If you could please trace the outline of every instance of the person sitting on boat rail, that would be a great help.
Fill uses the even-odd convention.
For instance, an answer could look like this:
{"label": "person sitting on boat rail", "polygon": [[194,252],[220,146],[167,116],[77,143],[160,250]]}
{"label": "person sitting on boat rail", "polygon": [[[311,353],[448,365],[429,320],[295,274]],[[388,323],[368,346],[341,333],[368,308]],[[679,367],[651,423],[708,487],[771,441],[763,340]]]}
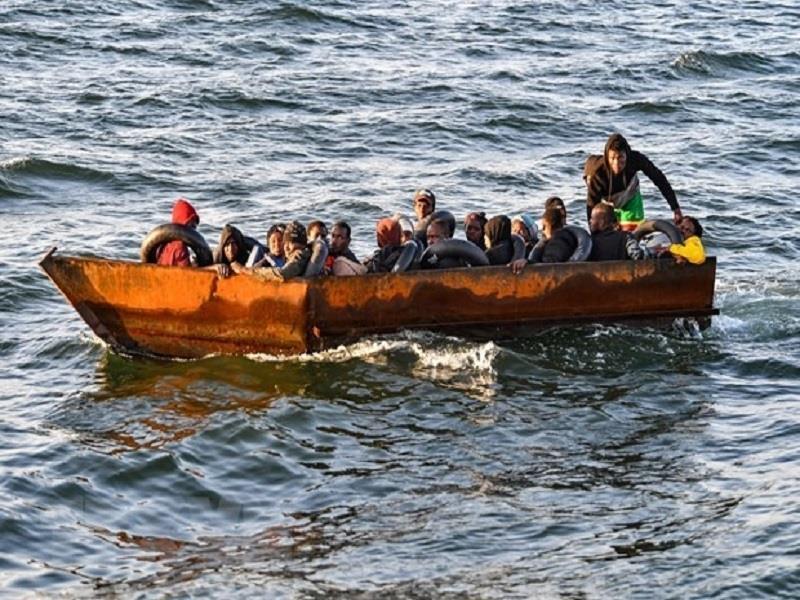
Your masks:
{"label": "person sitting on boat rail", "polygon": [[592,247],[589,261],[623,260],[630,259],[639,260],[644,258],[644,251],[633,236],[629,233],[620,229],[618,225],[613,207],[605,203],[601,203],[594,206],[591,213],[590,226],[592,241]]}
{"label": "person sitting on boat rail", "polygon": [[485,227],[487,223],[487,219],[484,212],[471,212],[464,218],[464,230],[466,239],[485,251],[486,249],[484,237],[485,235]]}
{"label": "person sitting on boat rail", "polygon": [[256,268],[245,267],[235,261],[230,267],[238,274],[250,274],[261,279],[269,281],[282,281],[303,275],[311,257],[311,251],[308,247],[305,227],[296,220],[287,225],[283,235],[284,251],[287,260],[282,268],[264,266]]}
{"label": "person sitting on boat rail", "polygon": [[520,273],[528,263],[555,263],[568,261],[578,246],[578,241],[575,235],[567,229],[564,229],[563,214],[557,207],[546,209],[542,220],[543,226],[543,238],[536,245],[528,258],[515,260],[511,264],[511,268],[514,273]]}
{"label": "person sitting on boat rail", "polygon": [[[180,266],[187,267],[192,266],[191,259],[188,246],[182,241],[178,240],[174,240],[163,244],[156,250],[156,264],[166,266]],[[172,209],[172,223],[178,225],[184,226],[196,229],[199,224],[199,215],[189,201],[184,198],[178,198],[175,202]]]}
{"label": "person sitting on boat rail", "polygon": [[510,263],[513,257],[514,251],[512,239],[511,221],[506,215],[498,215],[488,220],[485,229],[485,238],[484,242],[486,247],[485,253],[489,261],[489,265],[505,265]]}
{"label": "person sitting on boat rail", "polygon": [[232,266],[235,262],[241,265],[246,265],[250,254],[247,250],[245,244],[244,237],[239,229],[227,223],[223,228],[220,237],[219,245],[214,251],[213,257],[216,268],[221,277],[228,277],[233,273]]}
{"label": "person sitting on boat rail", "polygon": [[364,263],[369,273],[385,273],[391,271],[402,252],[401,239],[402,230],[398,220],[393,218],[388,217],[379,220],[376,226],[376,238],[378,249]]}
{"label": "person sitting on boat rail", "polygon": [[703,234],[703,228],[697,219],[689,216],[685,216],[681,220],[677,227],[682,233],[684,240],[682,244],[670,244],[667,249],[672,256],[680,263],[688,262],[694,264],[699,265],[704,263],[706,258],[703,244],[701,239]]}
{"label": "person sitting on boat rail", "polygon": [[637,173],[641,171],[655,184],[672,209],[675,223],[680,223],[682,215],[675,193],[665,175],[643,153],[632,150],[628,142],[622,134],[614,133],[609,136],[605,146],[603,155],[591,155],[587,158],[584,168],[584,178],[587,188],[587,220],[591,220],[591,209],[600,202],[605,202],[614,206],[620,226],[625,230],[632,231],[645,219],[643,202]]}

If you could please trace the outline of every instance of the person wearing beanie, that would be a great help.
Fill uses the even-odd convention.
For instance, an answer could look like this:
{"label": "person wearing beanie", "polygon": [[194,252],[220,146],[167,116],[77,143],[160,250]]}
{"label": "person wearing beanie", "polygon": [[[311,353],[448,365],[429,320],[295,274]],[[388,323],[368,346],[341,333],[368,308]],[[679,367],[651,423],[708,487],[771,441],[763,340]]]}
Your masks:
{"label": "person wearing beanie", "polygon": [[668,203],[672,211],[675,223],[679,224],[682,218],[682,213],[674,191],[666,177],[645,155],[632,149],[623,135],[619,133],[614,133],[609,136],[605,146],[603,155],[589,155],[584,166],[584,178],[587,188],[587,220],[591,220],[591,209],[600,202],[608,203],[614,207],[620,227],[627,231],[635,230],[638,225],[645,220],[643,201],[639,185],[638,172],[642,172],[654,183]]}
{"label": "person wearing beanie", "polygon": [[307,244],[308,240],[305,227],[297,221],[293,221],[287,225],[283,235],[284,251],[286,261],[283,267],[266,266],[251,268],[242,266],[238,263],[233,263],[232,267],[235,273],[252,275],[266,281],[282,281],[303,275],[311,257],[311,250]]}
{"label": "person wearing beanie", "polygon": [[[192,266],[191,259],[188,246],[182,241],[178,240],[174,240],[165,243],[156,249],[156,264],[166,266],[180,266],[187,267]],[[179,225],[196,229],[199,224],[199,215],[189,201],[184,198],[180,198],[175,201],[172,211],[172,224]]]}
{"label": "person wearing beanie", "polygon": [[371,257],[364,261],[368,273],[385,273],[391,271],[399,257],[402,251],[401,241],[402,233],[402,229],[398,219],[389,217],[379,220],[376,226],[376,240],[378,248]]}

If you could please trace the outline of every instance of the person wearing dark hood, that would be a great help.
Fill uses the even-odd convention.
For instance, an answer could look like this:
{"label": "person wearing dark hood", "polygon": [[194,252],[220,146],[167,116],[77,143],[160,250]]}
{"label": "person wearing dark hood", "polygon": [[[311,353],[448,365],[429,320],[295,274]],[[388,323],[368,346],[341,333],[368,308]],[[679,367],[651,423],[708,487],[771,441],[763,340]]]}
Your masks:
{"label": "person wearing dark hood", "polygon": [[629,232],[623,231],[618,228],[613,208],[604,202],[593,207],[591,215],[590,226],[592,241],[592,249],[588,260],[593,261],[620,260],[632,259],[639,260],[644,258],[644,251],[635,239]]}
{"label": "person wearing dark hood", "polygon": [[471,212],[465,217],[464,224],[464,230],[466,239],[476,245],[482,250],[486,250],[484,237],[487,220],[484,212]]}
{"label": "person wearing dark hood", "polygon": [[232,268],[236,273],[249,274],[267,281],[282,281],[303,275],[311,257],[311,251],[307,245],[307,236],[305,227],[296,220],[287,225],[283,235],[284,251],[286,261],[283,267],[264,266],[256,268],[250,268],[242,266],[238,263],[232,263]]}
{"label": "person wearing dark hood", "polygon": [[[178,240],[174,240],[163,244],[156,250],[156,263],[160,265],[169,266],[182,266],[187,267],[192,266],[188,246],[182,241]],[[172,223],[178,225],[184,226],[196,229],[199,224],[199,215],[191,204],[185,198],[178,198],[173,206],[172,213]]]}
{"label": "person wearing dark hood", "polygon": [[249,257],[249,253],[245,246],[244,236],[239,229],[227,223],[222,230],[218,247],[214,250],[214,263],[220,276],[227,277],[232,274],[232,265],[237,262],[240,265],[245,265]]}
{"label": "person wearing dark hood", "polygon": [[586,161],[584,168],[584,178],[587,188],[587,220],[591,220],[591,209],[600,202],[605,202],[614,206],[618,221],[623,229],[632,231],[645,219],[643,202],[639,184],[638,173],[642,172],[655,184],[670,206],[675,222],[679,223],[683,216],[674,191],[666,177],[645,155],[632,149],[623,135],[619,133],[612,133],[606,143],[603,155],[590,155]]}
{"label": "person wearing dark hood", "polygon": [[519,259],[511,262],[511,268],[514,273],[520,273],[528,263],[550,263],[567,262],[578,246],[578,240],[574,234],[564,227],[563,216],[558,208],[552,207],[546,209],[542,220],[544,238],[537,243],[528,259]]}
{"label": "person wearing dark hood", "polygon": [[390,272],[399,258],[402,251],[401,241],[402,229],[398,220],[393,218],[388,217],[379,220],[376,226],[376,238],[378,249],[374,252],[373,256],[367,259],[364,263],[369,273],[383,273]]}
{"label": "person wearing dark hood", "polygon": [[485,229],[485,236],[486,255],[489,260],[490,265],[504,265],[510,263],[513,258],[514,250],[511,234],[511,220],[505,215],[491,217],[487,223]]}

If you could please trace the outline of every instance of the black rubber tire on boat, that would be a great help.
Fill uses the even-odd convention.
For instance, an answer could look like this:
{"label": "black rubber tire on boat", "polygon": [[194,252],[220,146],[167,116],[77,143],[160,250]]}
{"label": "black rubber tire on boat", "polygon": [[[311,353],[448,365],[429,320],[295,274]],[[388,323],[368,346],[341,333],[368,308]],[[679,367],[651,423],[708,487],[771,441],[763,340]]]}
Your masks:
{"label": "black rubber tire on boat", "polygon": [[466,240],[454,239],[448,239],[439,242],[427,248],[422,254],[420,258],[420,264],[424,267],[433,265],[432,259],[434,256],[439,260],[447,258],[462,259],[472,266],[489,266],[489,261],[485,253],[476,245]]}
{"label": "black rubber tire on boat", "polygon": [[162,244],[173,241],[181,241],[191,248],[196,255],[197,266],[204,267],[213,264],[212,252],[202,235],[194,229],[190,227],[170,223],[157,226],[144,239],[140,247],[140,260],[144,263],[157,263],[156,251]]}
{"label": "black rubber tire on boat", "polygon": [[671,243],[678,244],[683,243],[683,237],[680,231],[675,224],[667,220],[651,220],[642,222],[633,233],[634,238],[639,241],[645,236],[657,232],[664,233],[669,239]]}
{"label": "black rubber tire on boat", "polygon": [[312,277],[322,274],[324,266],[329,253],[329,249],[327,243],[323,240],[318,238],[311,243],[312,254],[304,273],[304,277]]}
{"label": "black rubber tire on boat", "polygon": [[422,251],[422,245],[417,240],[413,239],[402,245],[402,250],[395,264],[391,270],[392,273],[403,272],[407,271],[412,264],[418,259]]}
{"label": "black rubber tire on boat", "polygon": [[578,242],[576,249],[570,257],[568,262],[577,262],[586,261],[590,256],[592,248],[592,241],[591,236],[587,230],[575,225],[568,225],[564,228],[574,234]]}

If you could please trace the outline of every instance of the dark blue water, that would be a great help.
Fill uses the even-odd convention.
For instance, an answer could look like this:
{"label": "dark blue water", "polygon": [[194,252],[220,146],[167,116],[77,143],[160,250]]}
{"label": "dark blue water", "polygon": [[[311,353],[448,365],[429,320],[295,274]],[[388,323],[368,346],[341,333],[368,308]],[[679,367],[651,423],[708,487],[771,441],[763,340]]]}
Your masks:
{"label": "dark blue water", "polygon": [[[17,0],[0,4],[0,360],[0,592],[13,597],[58,595],[341,597],[794,598],[800,594],[800,424],[800,249],[797,233],[800,168],[800,8],[793,2],[549,3],[278,3],[159,0],[51,5]],[[352,223],[356,253],[370,252],[377,218],[410,211],[413,190],[426,185],[454,213],[539,211],[550,194],[566,198],[571,221],[584,218],[583,160],[619,130],[667,174],[685,211],[703,220],[707,250],[719,259],[716,302],[722,313],[707,331],[591,326],[552,329],[518,342],[479,342],[421,333],[371,339],[312,357],[284,360],[261,356],[167,363],[116,357],[100,344],[35,264],[52,244],[64,253],[137,259],[140,239],[167,217],[176,196],[188,196],[201,213],[201,232],[212,241],[227,221],[260,238],[275,221],[343,218]],[[667,217],[668,206],[646,179],[643,185],[649,217]]]}

